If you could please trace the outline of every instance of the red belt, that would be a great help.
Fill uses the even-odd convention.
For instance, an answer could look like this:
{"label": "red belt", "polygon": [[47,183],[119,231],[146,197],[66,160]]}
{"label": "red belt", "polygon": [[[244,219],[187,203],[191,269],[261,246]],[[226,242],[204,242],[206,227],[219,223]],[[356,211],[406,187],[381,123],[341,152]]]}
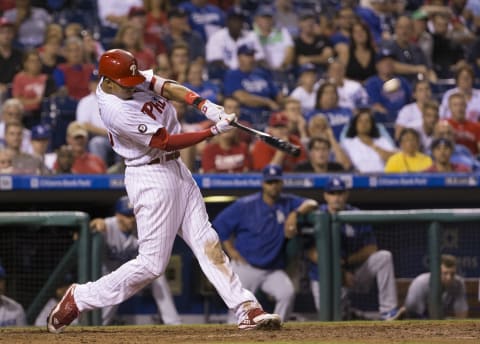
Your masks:
{"label": "red belt", "polygon": [[161,157],[154,159],[148,163],[148,165],[157,164],[166,162],[177,159],[180,155],[180,152],[178,151],[174,151],[164,155]]}

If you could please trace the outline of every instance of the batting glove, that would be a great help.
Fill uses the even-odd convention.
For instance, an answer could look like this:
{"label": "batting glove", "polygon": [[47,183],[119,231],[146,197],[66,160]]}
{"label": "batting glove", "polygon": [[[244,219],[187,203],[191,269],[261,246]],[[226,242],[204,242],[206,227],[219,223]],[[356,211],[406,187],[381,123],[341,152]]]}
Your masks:
{"label": "batting glove", "polygon": [[209,100],[205,100],[201,108],[201,111],[206,117],[214,122],[217,122],[225,118],[226,114],[223,107],[218,105],[214,103]]}
{"label": "batting glove", "polygon": [[228,131],[234,128],[229,124],[232,122],[227,119],[223,119],[219,121],[216,124],[210,128],[213,135],[217,135]]}

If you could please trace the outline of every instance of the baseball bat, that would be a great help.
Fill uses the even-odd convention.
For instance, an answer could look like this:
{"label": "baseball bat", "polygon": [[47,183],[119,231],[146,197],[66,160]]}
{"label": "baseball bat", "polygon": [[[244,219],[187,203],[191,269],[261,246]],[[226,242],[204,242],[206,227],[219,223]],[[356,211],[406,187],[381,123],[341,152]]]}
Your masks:
{"label": "baseball bat", "polygon": [[237,122],[236,120],[229,124],[259,138],[261,140],[275,148],[285,152],[298,158],[301,152],[299,147],[281,139],[270,135],[266,133],[249,127]]}

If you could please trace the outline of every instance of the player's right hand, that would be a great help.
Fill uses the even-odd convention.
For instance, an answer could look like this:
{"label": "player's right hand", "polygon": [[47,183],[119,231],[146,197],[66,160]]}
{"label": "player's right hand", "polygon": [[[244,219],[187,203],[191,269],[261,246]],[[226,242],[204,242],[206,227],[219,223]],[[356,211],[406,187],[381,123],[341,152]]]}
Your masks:
{"label": "player's right hand", "polygon": [[[230,124],[232,121],[228,119],[223,119],[219,121],[215,124],[215,125],[211,127],[211,133],[212,131],[213,135],[217,135],[228,131],[234,128]],[[234,116],[233,114],[234,118],[236,118],[235,114]]]}
{"label": "player's right hand", "polygon": [[95,218],[97,219],[93,219],[90,223],[90,227],[93,232],[97,232],[101,233],[106,231],[106,224],[104,219],[100,218]]}

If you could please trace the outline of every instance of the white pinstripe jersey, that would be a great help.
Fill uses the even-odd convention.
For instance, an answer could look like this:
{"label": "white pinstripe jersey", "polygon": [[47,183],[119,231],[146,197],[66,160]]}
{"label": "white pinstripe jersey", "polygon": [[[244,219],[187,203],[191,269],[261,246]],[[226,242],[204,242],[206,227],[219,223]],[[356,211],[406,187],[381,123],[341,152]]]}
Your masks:
{"label": "white pinstripe jersey", "polygon": [[[149,147],[151,136],[164,126],[169,134],[180,133],[181,127],[176,115],[176,111],[172,104],[165,98],[149,91],[149,85],[153,75],[153,70],[140,71],[146,77],[146,81],[136,87],[138,91],[134,93],[133,99],[123,100],[113,95],[104,92],[99,85],[96,90],[101,118],[108,131],[113,150],[125,159],[125,165],[130,166],[144,165],[163,155],[166,152],[156,148]],[[163,86],[165,79],[155,76],[157,85]]]}

